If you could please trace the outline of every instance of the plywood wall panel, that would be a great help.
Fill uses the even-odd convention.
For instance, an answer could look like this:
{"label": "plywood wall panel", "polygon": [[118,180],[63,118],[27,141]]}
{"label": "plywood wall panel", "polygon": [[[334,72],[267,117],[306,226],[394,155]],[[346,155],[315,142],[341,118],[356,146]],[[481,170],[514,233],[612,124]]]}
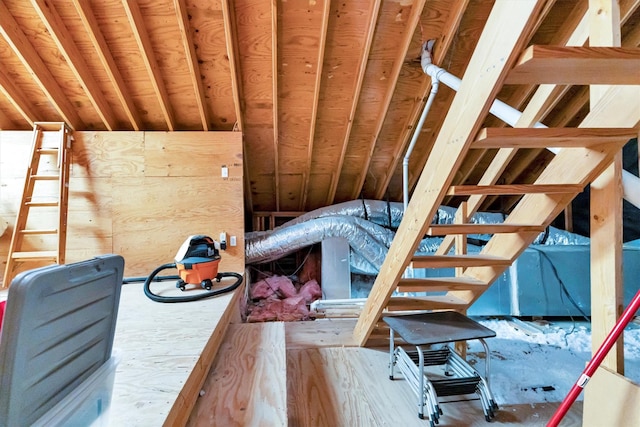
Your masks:
{"label": "plywood wall panel", "polygon": [[72,153],[73,158],[71,177],[85,177],[91,179],[100,177],[123,176],[135,176],[144,174],[144,132],[75,132]]}
{"label": "plywood wall panel", "polygon": [[[146,276],[159,265],[171,262],[183,241],[191,234],[206,233],[217,240],[222,231],[237,238],[237,245],[222,252],[220,271],[242,272],[244,268],[244,228],[242,158],[242,135],[234,132],[181,132],[174,135],[164,132],[74,132],[72,173],[70,183],[67,262],[74,262],[105,253],[117,253],[125,256],[125,276]],[[32,131],[0,132],[0,215],[12,225],[0,239],[0,262],[5,263],[13,224],[16,215],[30,153]],[[30,221],[43,224],[52,214],[43,213],[30,216]],[[229,177],[222,178],[220,168],[223,163],[229,167]],[[162,145],[172,148],[162,155],[157,152]],[[149,168],[149,173],[163,176],[147,176],[145,164],[156,165]],[[186,176],[171,176],[178,172]],[[164,171],[157,165],[165,165]]]}
{"label": "plywood wall panel", "polygon": [[[221,166],[227,166],[230,178],[242,178],[242,152],[241,145],[242,135],[238,133],[201,134],[207,138],[193,137],[198,134],[179,132],[159,132],[147,134],[144,142],[145,176],[154,176],[221,177]],[[224,144],[230,141],[235,138],[234,144]]]}

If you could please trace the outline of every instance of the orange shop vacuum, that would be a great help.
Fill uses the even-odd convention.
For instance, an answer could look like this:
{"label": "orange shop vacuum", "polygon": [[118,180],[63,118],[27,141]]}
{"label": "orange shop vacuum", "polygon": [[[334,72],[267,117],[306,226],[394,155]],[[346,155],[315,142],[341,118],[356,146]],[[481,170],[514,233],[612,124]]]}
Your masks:
{"label": "orange shop vacuum", "polygon": [[[218,295],[232,291],[242,283],[242,277],[239,273],[218,271],[219,263],[221,259],[220,250],[225,249],[226,245],[220,243],[205,235],[192,235],[187,238],[179,249],[175,257],[175,263],[165,264],[155,269],[146,279],[144,285],[145,295],[154,301],[167,303],[174,302],[184,302],[193,301]],[[155,280],[159,272],[171,268],[176,268],[178,272],[176,287],[182,291],[186,290],[188,285],[195,285],[207,290],[193,295],[175,296],[162,296],[153,293],[150,288],[151,282]],[[232,277],[236,279],[231,285],[222,288],[213,290],[213,281],[219,282],[226,277]],[[167,276],[172,279],[177,276]]]}

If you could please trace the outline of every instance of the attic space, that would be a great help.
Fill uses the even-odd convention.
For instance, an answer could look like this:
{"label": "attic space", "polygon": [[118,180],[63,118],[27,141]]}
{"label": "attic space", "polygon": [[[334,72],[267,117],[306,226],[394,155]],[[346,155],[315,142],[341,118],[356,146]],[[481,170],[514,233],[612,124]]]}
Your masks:
{"label": "attic space", "polygon": [[638,137],[640,130],[640,0],[0,0],[0,421],[1,425],[273,426],[482,425],[639,425],[640,376],[638,312],[640,303],[640,190]]}

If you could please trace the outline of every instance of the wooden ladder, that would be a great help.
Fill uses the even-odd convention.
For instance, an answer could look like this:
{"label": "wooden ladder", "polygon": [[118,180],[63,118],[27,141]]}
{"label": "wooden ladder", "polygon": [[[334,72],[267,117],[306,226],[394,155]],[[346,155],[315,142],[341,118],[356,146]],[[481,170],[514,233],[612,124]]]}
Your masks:
{"label": "wooden ladder", "polygon": [[[536,6],[531,6],[530,14],[503,1],[497,15],[513,17],[509,25],[486,22],[490,35],[480,40],[422,173],[388,254],[355,327],[354,336],[359,345],[365,345],[377,326],[383,311],[452,310],[464,313],[535,239],[565,208],[579,192],[604,170],[627,141],[637,136],[640,108],[636,107],[640,98],[640,86],[614,86],[609,88],[578,128],[532,128],[538,116],[525,110],[516,127],[479,130],[494,96],[505,82],[534,84],[547,83],[556,75],[559,84],[596,84],[606,68],[615,69],[627,60],[637,65],[640,50],[609,48],[529,48],[519,57],[524,48],[516,38],[536,19]],[[561,147],[534,184],[510,185],[494,185],[518,148]],[[469,149],[499,148],[498,153],[476,186],[452,186],[453,178]],[[468,220],[488,195],[515,195],[523,196],[502,224],[471,224]],[[459,210],[456,223],[447,225],[432,225],[431,220],[446,195],[467,196],[467,200]],[[456,267],[456,277],[440,278],[404,278],[403,273],[410,263],[415,268]],[[424,235],[446,236],[434,256],[413,256]],[[478,255],[466,255],[464,242],[467,234],[492,234],[491,238]],[[604,84],[640,84],[638,73],[634,73],[634,83],[625,75],[616,80],[609,75]],[[426,292],[422,297],[391,296],[395,291]],[[581,60],[579,69],[569,67],[564,61],[574,61],[577,56]],[[536,3],[523,1],[517,6]],[[536,53],[543,52],[545,56],[537,57]],[[455,242],[456,252],[450,253]]]}
{"label": "wooden ladder", "polygon": [[[65,259],[69,184],[71,131],[64,122],[34,122],[33,139],[30,163],[27,170],[22,198],[19,206],[8,254],[3,280],[3,287],[7,288],[18,272],[25,269],[25,263],[50,263],[65,264]],[[55,244],[52,239],[46,236],[55,236]],[[57,189],[51,188],[55,181]],[[28,221],[31,214],[32,221]]]}

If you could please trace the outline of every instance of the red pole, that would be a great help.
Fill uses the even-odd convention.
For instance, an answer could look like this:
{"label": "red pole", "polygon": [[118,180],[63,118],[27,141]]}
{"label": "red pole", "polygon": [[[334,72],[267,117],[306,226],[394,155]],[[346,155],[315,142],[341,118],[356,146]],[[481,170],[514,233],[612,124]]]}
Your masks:
{"label": "red pole", "polygon": [[633,317],[635,313],[640,307],[640,291],[638,291],[611,331],[586,367],[581,376],[565,398],[548,423],[546,427],[556,427],[566,414],[589,380],[620,336]]}

